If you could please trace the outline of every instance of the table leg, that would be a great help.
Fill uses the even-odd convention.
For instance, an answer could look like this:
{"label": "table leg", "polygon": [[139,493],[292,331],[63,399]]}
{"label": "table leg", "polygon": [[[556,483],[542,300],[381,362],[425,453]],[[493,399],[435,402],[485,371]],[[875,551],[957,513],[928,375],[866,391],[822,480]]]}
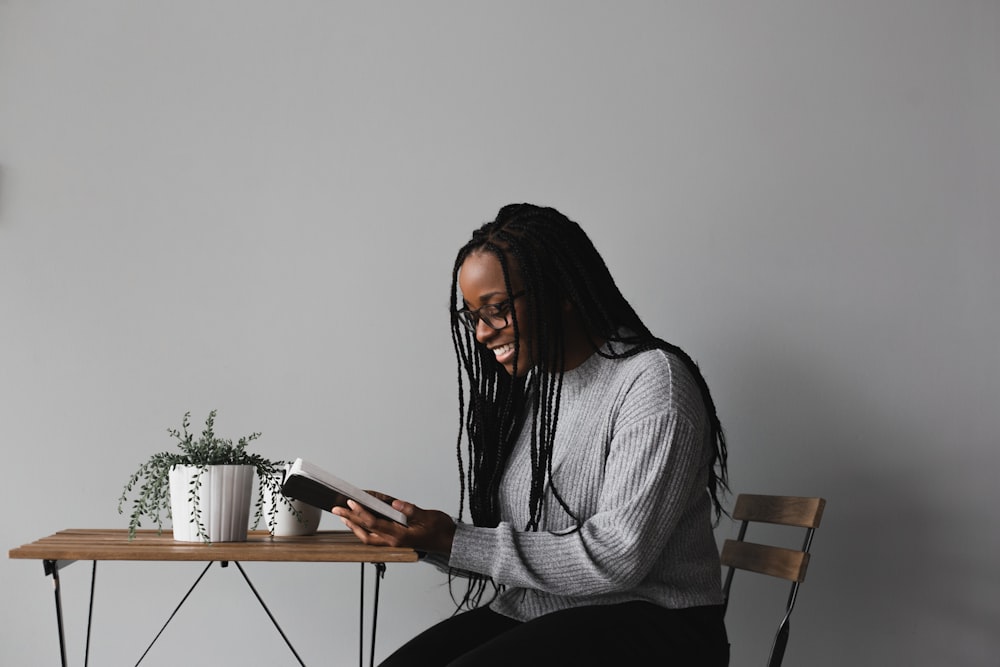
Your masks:
{"label": "table leg", "polygon": [[86,637],[84,666],[88,667],[89,663],[89,653],[91,634],[92,629],[93,611],[96,583],[96,578],[97,560],[92,561],[92,572],[90,596],[88,615],[87,632]]}
{"label": "table leg", "polygon": [[380,587],[380,580],[385,577],[386,565],[383,563],[373,563],[376,570],[372,622],[370,657],[369,665],[374,667],[374,660],[378,614]]}
{"label": "table leg", "polygon": [[136,667],[141,663],[169,624],[182,606],[205,575],[214,562],[210,560],[201,573],[170,615],[159,631],[153,639],[137,662],[135,666]]}
{"label": "table leg", "polygon": [[59,561],[49,560],[44,560],[43,565],[46,575],[51,575],[53,579],[54,594],[57,620],[57,625],[60,649],[61,665],[67,667],[68,664],[66,650],[62,608],[59,571],[60,565]]}
{"label": "table leg", "polygon": [[365,587],[365,562],[360,563],[360,582],[359,605],[359,627],[358,662],[359,667],[364,667],[364,609]]}
{"label": "table leg", "polygon": [[245,571],[239,562],[235,561],[234,562],[253,593],[267,614],[276,629],[301,666],[306,667],[299,655],[278,623],[276,619],[250,580]]}
{"label": "table leg", "polygon": [[[374,660],[376,640],[380,586],[380,581],[385,575],[386,567],[385,563],[373,562],[376,572],[374,587],[374,593],[369,660],[370,667],[374,667]],[[363,667],[364,663],[364,606],[365,590],[364,563],[361,563],[359,609],[359,667]]]}

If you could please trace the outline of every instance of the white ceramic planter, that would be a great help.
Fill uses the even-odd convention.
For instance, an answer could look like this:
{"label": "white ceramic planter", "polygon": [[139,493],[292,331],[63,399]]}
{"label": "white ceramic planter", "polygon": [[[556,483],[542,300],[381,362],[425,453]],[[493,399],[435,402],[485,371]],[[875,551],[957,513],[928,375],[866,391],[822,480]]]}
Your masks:
{"label": "white ceramic planter", "polygon": [[[200,520],[211,542],[238,542],[247,540],[251,501],[252,485],[255,469],[249,465],[212,465],[202,473],[199,491]],[[197,466],[175,466],[169,473],[173,530],[175,540],[189,542],[199,542],[204,540],[198,533],[198,525],[192,521],[191,484],[200,471]]]}
{"label": "white ceramic planter", "polygon": [[[277,509],[274,515],[274,527],[268,525],[275,499],[266,491],[263,501],[263,516],[264,528],[272,529],[273,536],[293,536],[312,535],[317,532],[322,515],[321,509],[303,502],[295,500],[290,501],[292,506],[300,512],[301,520],[294,514],[286,503],[282,502],[281,498],[277,499]],[[291,466],[285,465],[285,471]]]}

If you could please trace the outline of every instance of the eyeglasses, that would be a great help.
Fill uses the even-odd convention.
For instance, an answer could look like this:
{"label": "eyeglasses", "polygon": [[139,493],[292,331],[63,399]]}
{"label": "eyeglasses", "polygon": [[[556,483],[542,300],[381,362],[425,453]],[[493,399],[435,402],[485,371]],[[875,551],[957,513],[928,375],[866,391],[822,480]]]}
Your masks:
{"label": "eyeglasses", "polygon": [[512,305],[514,300],[526,293],[522,291],[512,295],[509,299],[497,303],[487,304],[475,310],[465,308],[458,310],[456,314],[460,323],[473,333],[475,333],[479,321],[483,321],[488,327],[494,330],[501,330],[510,324],[509,317]]}

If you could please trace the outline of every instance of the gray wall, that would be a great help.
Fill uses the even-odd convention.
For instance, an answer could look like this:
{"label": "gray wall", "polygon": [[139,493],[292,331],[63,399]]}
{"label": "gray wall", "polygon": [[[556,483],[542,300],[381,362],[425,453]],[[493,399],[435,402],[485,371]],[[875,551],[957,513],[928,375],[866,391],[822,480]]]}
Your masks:
{"label": "gray wall", "polygon": [[[1000,268],[1000,5],[994,1],[696,2],[173,2],[6,0],[0,3],[0,442],[5,456],[3,533],[8,549],[65,527],[122,527],[115,505],[122,483],[142,459],[171,445],[165,431],[191,409],[199,421],[213,407],[226,434],[263,431],[258,450],[274,458],[310,457],[356,481],[434,508],[457,510],[455,367],[444,313],[453,254],[475,226],[515,199],[555,205],[587,227],[634,304],[658,333],[688,349],[704,368],[729,432],[734,490],[826,496],[830,502],[793,628],[788,665],[995,665],[1000,651],[997,412],[1000,407]],[[205,664],[295,664],[234,569],[207,578],[144,665]],[[356,567],[248,565],[248,570],[308,664],[354,664]],[[99,570],[92,663],[132,665],[199,568],[106,563]],[[57,662],[51,587],[36,562],[0,560],[0,664],[37,665]],[[441,576],[420,565],[389,568],[377,648],[381,656],[452,608]],[[778,615],[742,604],[760,591],[747,580],[729,621],[737,666],[760,664],[768,641],[753,636]],[[90,566],[78,563],[63,575],[72,655],[80,665]],[[210,663],[218,644],[231,646],[234,658]]]}

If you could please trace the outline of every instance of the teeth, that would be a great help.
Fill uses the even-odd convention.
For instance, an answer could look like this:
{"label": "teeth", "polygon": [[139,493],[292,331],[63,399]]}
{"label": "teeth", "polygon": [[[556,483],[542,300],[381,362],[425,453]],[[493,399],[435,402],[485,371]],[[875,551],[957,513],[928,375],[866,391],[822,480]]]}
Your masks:
{"label": "teeth", "polygon": [[513,351],[514,347],[513,343],[500,346],[493,349],[495,356],[501,356],[509,352]]}

